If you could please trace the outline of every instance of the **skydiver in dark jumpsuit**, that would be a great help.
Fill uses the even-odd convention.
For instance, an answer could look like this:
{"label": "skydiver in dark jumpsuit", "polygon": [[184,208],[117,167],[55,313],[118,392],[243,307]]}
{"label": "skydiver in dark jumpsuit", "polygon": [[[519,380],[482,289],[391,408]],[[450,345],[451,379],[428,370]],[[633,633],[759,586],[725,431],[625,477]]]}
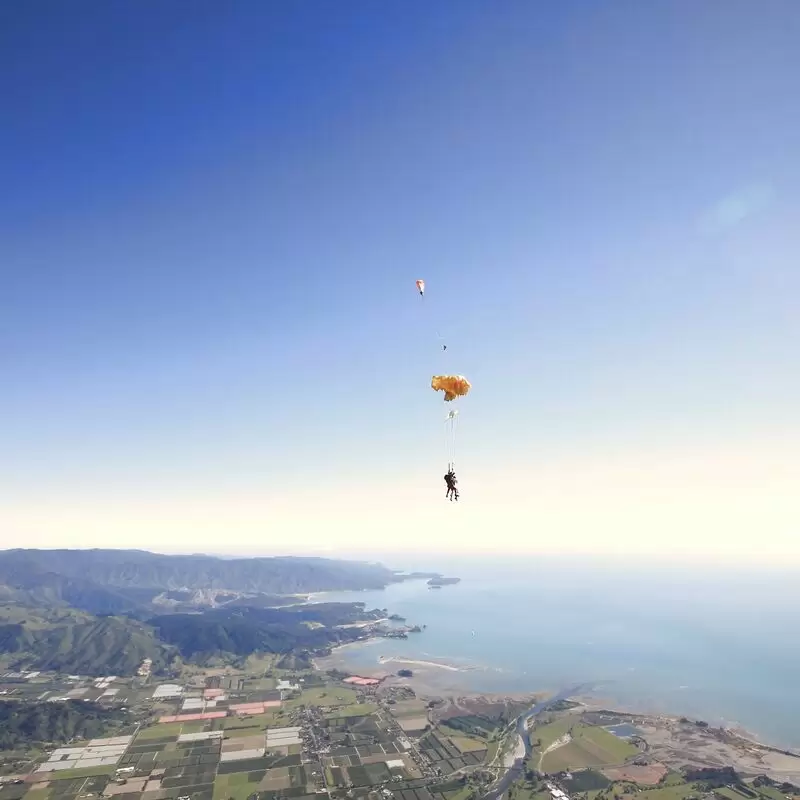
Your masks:
{"label": "skydiver in dark jumpsuit", "polygon": [[457,487],[457,479],[452,466],[449,466],[448,472],[446,473],[444,477],[447,487],[446,497],[451,501],[455,500],[458,501],[459,497],[459,493]]}

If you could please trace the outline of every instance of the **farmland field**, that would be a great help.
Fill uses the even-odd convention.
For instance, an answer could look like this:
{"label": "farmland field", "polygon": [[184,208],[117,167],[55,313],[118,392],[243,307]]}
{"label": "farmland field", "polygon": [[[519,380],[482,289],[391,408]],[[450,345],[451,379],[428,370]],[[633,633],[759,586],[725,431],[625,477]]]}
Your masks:
{"label": "farmland field", "polygon": [[181,732],[183,723],[177,722],[175,723],[164,723],[156,724],[150,727],[140,730],[136,738],[137,742],[141,743],[145,740],[151,739],[176,738]]}
{"label": "farmland field", "polygon": [[596,766],[609,766],[623,763],[625,759],[636,754],[638,750],[633,746],[601,728],[575,723],[571,720],[564,720],[565,725],[560,728],[566,732],[567,727],[571,725],[572,741],[545,754],[542,760],[542,770],[546,772],[556,772],[564,770]]}
{"label": "farmland field", "polygon": [[536,748],[539,752],[543,751],[575,726],[575,720],[565,717],[540,727],[536,726],[530,735],[533,741],[539,740],[541,744]]}
{"label": "farmland field", "polygon": [[416,700],[405,700],[399,701],[392,705],[390,709],[393,716],[397,718],[415,717],[426,716],[427,712],[426,704],[423,701],[414,699]]}
{"label": "farmland field", "polygon": [[698,791],[696,785],[692,783],[681,783],[648,790],[646,794],[647,800],[683,800],[690,795],[697,795]]}
{"label": "farmland field", "polygon": [[300,697],[286,702],[285,705],[288,707],[303,705],[324,706],[345,706],[357,703],[357,694],[353,689],[335,686],[337,687],[317,687],[303,690]]}
{"label": "farmland field", "polygon": [[450,736],[449,738],[461,753],[478,751],[486,749],[486,743],[482,741],[468,737],[456,736]]}
{"label": "farmland field", "polygon": [[230,732],[238,729],[250,729],[254,731],[261,730],[268,726],[280,725],[284,717],[280,710],[275,710],[256,715],[239,717],[229,717],[223,720],[226,735],[236,735]]}
{"label": "farmland field", "polygon": [[258,790],[258,782],[252,783],[248,779],[252,773],[233,773],[225,775],[218,775],[215,780],[213,796],[214,800],[227,800],[230,796],[236,800],[245,800],[252,794]]}

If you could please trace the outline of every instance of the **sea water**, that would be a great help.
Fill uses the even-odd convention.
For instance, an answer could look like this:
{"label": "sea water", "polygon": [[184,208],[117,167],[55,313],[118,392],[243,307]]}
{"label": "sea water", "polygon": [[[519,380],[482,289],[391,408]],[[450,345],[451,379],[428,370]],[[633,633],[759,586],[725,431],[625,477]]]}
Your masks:
{"label": "sea water", "polygon": [[[583,561],[550,558],[536,561],[505,563],[499,560],[463,561],[447,565],[447,573],[462,577],[461,583],[430,590],[424,580],[407,581],[380,591],[327,593],[316,600],[361,600],[370,608],[383,608],[427,629],[404,640],[380,639],[340,651],[352,669],[379,667],[381,657],[441,662],[462,670],[442,672],[450,688],[484,692],[516,693],[558,689],[579,681],[593,684],[592,696],[631,710],[691,716],[714,724],[739,725],[764,741],[786,747],[800,747],[800,582],[794,572],[673,565],[659,569],[635,562]],[[397,668],[388,661],[386,670]]]}

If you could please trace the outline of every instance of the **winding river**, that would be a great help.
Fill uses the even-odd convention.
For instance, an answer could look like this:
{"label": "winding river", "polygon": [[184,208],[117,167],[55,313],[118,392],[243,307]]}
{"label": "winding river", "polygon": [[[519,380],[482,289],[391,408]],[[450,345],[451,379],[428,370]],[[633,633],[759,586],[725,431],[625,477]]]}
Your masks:
{"label": "winding river", "polygon": [[579,684],[561,690],[547,699],[537,703],[517,718],[516,727],[517,735],[522,738],[525,749],[525,757],[516,759],[514,763],[491,789],[483,796],[481,800],[498,800],[514,782],[523,776],[525,760],[530,757],[532,749],[530,737],[527,727],[527,721],[559,702],[587,689],[586,684]]}

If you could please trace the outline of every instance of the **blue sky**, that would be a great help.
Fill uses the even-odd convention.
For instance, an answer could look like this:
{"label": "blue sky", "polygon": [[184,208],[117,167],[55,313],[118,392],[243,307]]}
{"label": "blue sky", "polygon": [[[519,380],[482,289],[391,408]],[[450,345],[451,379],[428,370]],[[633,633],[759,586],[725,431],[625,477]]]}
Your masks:
{"label": "blue sky", "polygon": [[[740,552],[749,553],[753,525],[771,542],[770,553],[799,555],[800,504],[791,488],[800,426],[798,214],[800,110],[794,101],[799,64],[800,6],[789,0],[762,5],[742,0],[619,2],[270,3],[34,2],[0,8],[0,366],[1,530],[41,546],[132,545],[170,549],[356,549],[384,529],[388,546],[426,547],[433,531],[452,530],[446,545],[486,547],[486,526],[515,531],[492,545],[517,549],[627,549],[655,526],[654,549],[669,549],[678,528],[685,548],[717,552],[738,519]],[[427,385],[438,371],[463,372],[475,386],[461,406],[459,465],[464,501],[457,511],[443,504],[443,406]],[[418,276],[429,285],[424,311],[413,287]],[[437,330],[450,346],[439,353]]]}

